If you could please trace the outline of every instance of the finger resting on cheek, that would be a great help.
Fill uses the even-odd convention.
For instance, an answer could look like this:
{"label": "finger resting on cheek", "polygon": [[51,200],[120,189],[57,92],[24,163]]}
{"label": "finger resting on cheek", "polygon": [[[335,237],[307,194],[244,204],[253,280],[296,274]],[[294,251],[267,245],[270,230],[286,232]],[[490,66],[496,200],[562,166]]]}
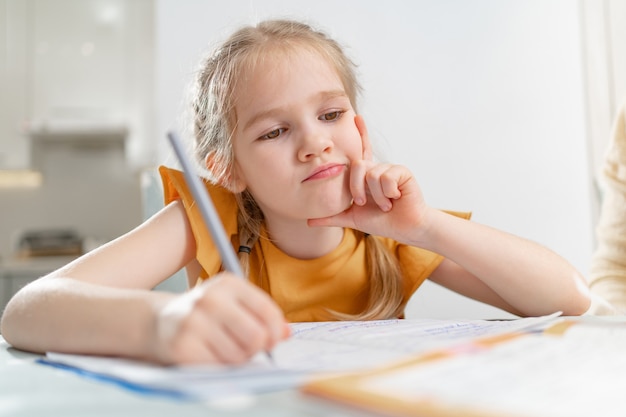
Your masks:
{"label": "finger resting on cheek", "polygon": [[366,179],[368,190],[371,198],[376,204],[380,208],[384,210],[390,205],[389,199],[385,196],[384,191],[382,187],[381,179],[378,172],[372,171],[368,172]]}
{"label": "finger resting on cheek", "polygon": [[363,205],[366,203],[367,199],[365,188],[365,178],[367,171],[366,165],[361,162],[363,161],[357,161],[351,165],[350,180],[350,191],[353,198],[354,203],[358,205]]}

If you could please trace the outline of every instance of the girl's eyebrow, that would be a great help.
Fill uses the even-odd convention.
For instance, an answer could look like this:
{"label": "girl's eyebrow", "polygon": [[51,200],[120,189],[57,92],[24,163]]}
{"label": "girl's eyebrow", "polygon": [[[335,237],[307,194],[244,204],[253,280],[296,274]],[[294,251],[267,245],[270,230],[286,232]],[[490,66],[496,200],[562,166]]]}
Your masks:
{"label": "girl's eyebrow", "polygon": [[[243,128],[244,131],[259,121],[266,118],[270,118],[275,115],[282,113],[286,107],[280,106],[271,109],[263,110],[253,115],[245,124]],[[314,102],[323,101],[331,99],[338,97],[348,97],[344,90],[330,90],[328,91],[322,91],[312,96],[309,101]]]}

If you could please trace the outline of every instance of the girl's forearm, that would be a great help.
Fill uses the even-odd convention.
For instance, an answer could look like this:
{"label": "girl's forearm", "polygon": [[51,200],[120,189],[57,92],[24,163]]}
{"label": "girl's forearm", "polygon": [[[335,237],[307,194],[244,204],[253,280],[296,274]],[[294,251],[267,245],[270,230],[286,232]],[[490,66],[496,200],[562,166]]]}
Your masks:
{"label": "girl's forearm", "polygon": [[8,304],[2,317],[1,330],[3,337],[14,347],[25,350],[42,353],[47,351],[124,356],[152,360],[158,360],[153,344],[156,329],[155,320],[158,309],[174,295],[146,290],[133,290],[113,288],[84,283],[71,278],[43,278],[30,284],[19,292]]}
{"label": "girl's forearm", "polygon": [[576,315],[584,313],[589,306],[589,293],[583,277],[569,262],[550,250],[534,242],[473,222],[467,221],[434,209],[429,209],[426,227],[412,244],[437,252],[458,264],[485,283],[490,288],[512,306],[527,315],[543,314],[548,310],[562,310],[565,315]]}

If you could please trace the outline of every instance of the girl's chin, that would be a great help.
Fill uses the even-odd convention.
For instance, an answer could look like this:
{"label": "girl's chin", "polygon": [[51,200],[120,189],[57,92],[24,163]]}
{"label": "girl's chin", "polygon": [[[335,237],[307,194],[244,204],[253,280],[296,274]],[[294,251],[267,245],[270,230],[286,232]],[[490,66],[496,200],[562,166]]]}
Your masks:
{"label": "girl's chin", "polygon": [[340,214],[352,206],[353,200],[349,198],[349,200],[337,202],[332,204],[327,205],[323,207],[319,207],[313,214],[310,218],[323,218],[332,216]]}

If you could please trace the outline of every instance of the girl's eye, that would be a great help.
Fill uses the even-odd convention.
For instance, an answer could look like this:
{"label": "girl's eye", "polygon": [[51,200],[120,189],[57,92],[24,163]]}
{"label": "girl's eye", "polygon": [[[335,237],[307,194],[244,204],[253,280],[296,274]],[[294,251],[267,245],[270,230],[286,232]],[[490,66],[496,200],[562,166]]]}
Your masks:
{"label": "girl's eye", "polygon": [[261,136],[259,139],[264,140],[270,139],[274,139],[280,136],[286,129],[282,128],[277,129],[273,130],[266,134]]}
{"label": "girl's eye", "polygon": [[332,112],[326,113],[321,116],[320,115],[320,120],[325,121],[333,121],[341,117],[341,115],[345,112],[341,111],[334,111]]}

